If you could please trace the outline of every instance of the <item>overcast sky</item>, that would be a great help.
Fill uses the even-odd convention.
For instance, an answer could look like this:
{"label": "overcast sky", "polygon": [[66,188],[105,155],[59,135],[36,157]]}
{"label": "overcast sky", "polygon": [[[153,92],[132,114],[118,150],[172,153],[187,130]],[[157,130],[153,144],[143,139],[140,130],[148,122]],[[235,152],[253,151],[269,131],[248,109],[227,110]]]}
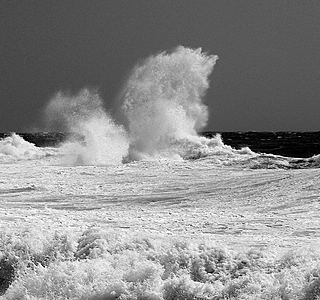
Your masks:
{"label": "overcast sky", "polygon": [[151,54],[181,45],[189,47],[201,47],[211,54],[217,54],[220,58],[211,77],[211,86],[206,98],[210,111],[208,130],[228,131],[265,130],[320,130],[320,1],[268,0],[220,0],[176,0],[172,1],[150,0],[125,0],[28,1],[0,0],[0,131],[27,131],[40,126],[41,112],[45,104],[55,91],[66,89],[76,90],[85,86],[99,87],[107,108],[112,109],[117,94],[127,74],[137,61]]}

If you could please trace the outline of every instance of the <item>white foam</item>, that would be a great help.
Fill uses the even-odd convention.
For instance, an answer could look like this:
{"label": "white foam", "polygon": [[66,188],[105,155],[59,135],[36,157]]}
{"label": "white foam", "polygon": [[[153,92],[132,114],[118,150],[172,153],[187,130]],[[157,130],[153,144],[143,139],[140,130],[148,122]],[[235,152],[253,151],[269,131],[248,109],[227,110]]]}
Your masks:
{"label": "white foam", "polygon": [[56,151],[52,148],[41,148],[37,147],[32,143],[28,142],[18,135],[12,132],[12,135],[0,140],[0,162],[10,162],[18,160],[25,160],[38,159],[49,156],[55,155]]}

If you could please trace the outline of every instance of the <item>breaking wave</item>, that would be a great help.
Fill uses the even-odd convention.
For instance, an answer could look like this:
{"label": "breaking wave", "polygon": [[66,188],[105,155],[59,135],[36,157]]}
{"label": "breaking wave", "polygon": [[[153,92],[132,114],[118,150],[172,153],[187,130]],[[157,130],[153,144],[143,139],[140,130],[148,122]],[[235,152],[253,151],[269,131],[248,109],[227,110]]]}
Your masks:
{"label": "breaking wave", "polygon": [[48,148],[43,148],[37,147],[32,143],[26,141],[20,136],[12,132],[11,136],[6,137],[0,140],[0,162],[9,162],[21,160],[41,159],[42,158],[56,155],[57,151],[56,149],[47,147]]}
{"label": "breaking wave", "polygon": [[[171,150],[175,149],[176,153],[184,153],[184,159],[189,160],[198,160],[210,165],[219,167],[231,167],[253,169],[295,169],[320,168],[320,155],[316,155],[308,158],[295,158],[263,153],[256,153],[252,151],[247,147],[237,150],[228,145],[224,144],[219,134],[213,138],[197,137],[197,140],[191,141],[187,139],[171,144]],[[95,165],[114,164],[115,161],[107,161],[113,158],[109,156],[104,156],[104,153],[99,157],[92,144],[87,146],[85,141],[79,137],[70,137],[68,141],[55,148],[53,147],[38,147],[27,141],[17,134],[14,133],[0,141],[0,163],[9,163],[17,161],[32,160],[47,158],[57,159],[65,164],[78,165]],[[163,159],[163,156],[149,157],[149,160],[154,160]],[[170,153],[163,152],[162,155],[168,158]],[[90,158],[90,151],[93,151],[93,156]],[[175,159],[182,159],[178,155]],[[122,160],[122,155],[117,158]]]}
{"label": "breaking wave", "polygon": [[116,164],[121,163],[123,158],[127,155],[128,147],[128,143],[125,131],[122,126],[116,125],[112,118],[104,111],[102,99],[97,92],[87,89],[83,89],[78,94],[74,95],[58,92],[50,101],[46,108],[47,119],[51,127],[58,126],[71,134],[69,139],[61,147],[65,163],[83,165],[91,164],[95,165]]}
{"label": "breaking wave", "polygon": [[320,157],[316,156],[306,159],[297,159],[268,154],[259,154],[252,151],[248,148],[237,150],[223,143],[220,134],[210,138],[199,136],[198,132],[207,124],[208,116],[208,108],[204,101],[206,92],[209,87],[209,77],[212,72],[218,57],[203,52],[201,48],[197,49],[192,49],[180,46],[170,52],[163,52],[145,59],[132,70],[125,84],[119,97],[122,117],[124,124],[120,125],[104,109],[102,99],[97,91],[85,88],[74,94],[60,91],[51,99],[46,107],[46,120],[51,130],[61,130],[69,133],[69,138],[57,148],[39,148],[15,134],[0,141],[0,157],[3,161],[29,159],[37,159],[52,155],[61,156],[63,164],[80,165],[99,165],[118,164],[135,160],[172,159],[204,159],[211,164],[227,166],[238,166],[252,168],[307,168],[320,166]]}
{"label": "breaking wave", "polygon": [[212,142],[204,138],[200,139],[196,132],[206,125],[208,117],[208,107],[203,103],[203,99],[209,86],[208,78],[212,71],[218,57],[213,55],[208,55],[202,52],[201,48],[195,50],[183,47],[178,47],[171,53],[163,52],[155,56],[150,57],[134,68],[122,92],[122,111],[126,118],[130,139],[130,155],[132,159],[139,159],[152,156],[178,156],[185,158],[189,154],[191,145],[203,147],[207,141],[208,145]]}

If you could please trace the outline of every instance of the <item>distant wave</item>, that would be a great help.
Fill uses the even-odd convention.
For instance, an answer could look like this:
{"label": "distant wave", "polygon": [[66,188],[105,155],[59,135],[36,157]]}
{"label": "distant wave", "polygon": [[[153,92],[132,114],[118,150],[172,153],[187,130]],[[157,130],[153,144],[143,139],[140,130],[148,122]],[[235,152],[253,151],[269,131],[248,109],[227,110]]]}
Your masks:
{"label": "distant wave", "polygon": [[262,153],[257,153],[253,152],[248,148],[244,148],[240,150],[232,149],[228,155],[223,151],[218,154],[220,155],[212,154],[208,155],[210,156],[205,156],[207,163],[211,163],[215,165],[225,166],[246,168],[251,169],[299,169],[316,168],[320,168],[320,155],[316,155],[309,158],[294,158],[277,155]]}
{"label": "distant wave", "polygon": [[53,156],[57,154],[57,149],[48,147],[46,148],[37,147],[32,143],[27,142],[23,138],[13,132],[11,135],[0,140],[0,162],[10,162],[20,160],[30,160],[39,159],[50,156]]}
{"label": "distant wave", "polygon": [[[182,159],[190,161],[195,160],[203,161],[207,164],[217,167],[229,167],[255,169],[295,169],[320,168],[320,155],[316,155],[309,158],[294,158],[277,155],[253,152],[247,147],[237,150],[223,143],[219,134],[212,138],[198,137],[196,141],[190,141],[189,139],[181,140],[175,143],[172,141],[170,150],[184,155],[169,158],[169,153],[165,156],[146,156],[144,160],[160,160],[164,158],[173,160]],[[80,151],[87,151],[93,149],[89,144],[87,147],[84,140],[78,140],[66,142],[56,147],[36,147],[34,144],[27,141],[17,134],[13,134],[0,140],[0,163],[11,163],[17,161],[36,160],[50,157],[58,159],[60,163],[76,165],[90,164],[81,160],[84,154]],[[80,145],[82,148],[76,149],[78,154],[75,153],[75,148]],[[104,152],[103,147],[100,152]]]}

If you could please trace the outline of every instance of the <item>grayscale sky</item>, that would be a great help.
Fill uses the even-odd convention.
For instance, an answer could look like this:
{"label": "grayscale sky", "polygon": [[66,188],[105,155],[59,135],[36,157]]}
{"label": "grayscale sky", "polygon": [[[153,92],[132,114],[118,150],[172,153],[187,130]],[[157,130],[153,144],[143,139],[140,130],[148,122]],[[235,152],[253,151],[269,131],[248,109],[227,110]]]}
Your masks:
{"label": "grayscale sky", "polygon": [[39,129],[42,111],[49,98],[59,89],[76,90],[85,86],[99,87],[107,109],[112,109],[117,95],[128,73],[137,61],[151,54],[181,45],[192,47],[201,47],[211,54],[217,54],[220,58],[211,77],[211,86],[206,98],[210,111],[210,119],[206,129],[222,131],[305,130],[320,130],[320,0],[296,0],[174,0],[170,1],[160,0],[80,0],[36,1],[0,0],[0,131],[24,131]]}

